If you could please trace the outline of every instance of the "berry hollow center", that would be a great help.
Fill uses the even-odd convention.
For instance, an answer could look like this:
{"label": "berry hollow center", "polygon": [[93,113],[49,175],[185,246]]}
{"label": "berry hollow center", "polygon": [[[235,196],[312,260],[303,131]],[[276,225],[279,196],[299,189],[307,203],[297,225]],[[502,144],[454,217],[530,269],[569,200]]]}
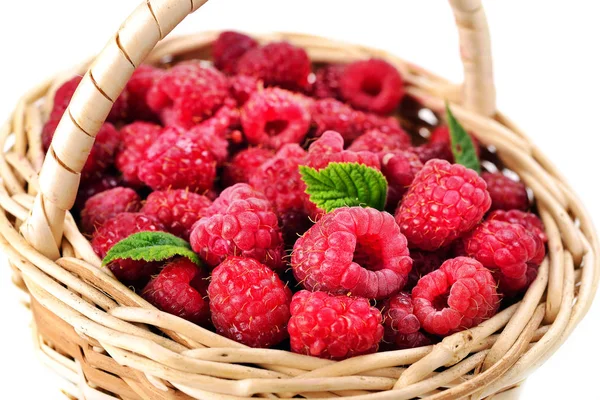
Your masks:
{"label": "berry hollow center", "polygon": [[448,301],[449,293],[445,293],[435,297],[432,302],[432,306],[436,311],[440,311],[446,308],[448,308]]}
{"label": "berry hollow center", "polygon": [[366,269],[374,271],[380,270],[385,268],[384,261],[382,257],[382,244],[379,238],[372,236],[358,237],[354,253],[353,261]]}
{"label": "berry hollow center", "polygon": [[370,78],[368,77],[362,81],[361,86],[361,91],[370,96],[375,97],[379,95],[382,89],[382,87],[380,79]]}
{"label": "berry hollow center", "polygon": [[272,136],[277,136],[287,128],[289,124],[287,120],[274,120],[266,122],[264,129],[267,135]]}

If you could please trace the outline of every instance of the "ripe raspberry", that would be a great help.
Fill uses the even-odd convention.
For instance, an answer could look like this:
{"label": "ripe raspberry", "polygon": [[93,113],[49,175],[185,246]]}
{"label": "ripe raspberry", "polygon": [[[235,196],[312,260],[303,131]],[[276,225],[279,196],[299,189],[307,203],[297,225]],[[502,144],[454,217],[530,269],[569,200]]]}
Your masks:
{"label": "ripe raspberry", "polygon": [[396,213],[396,220],[411,246],[424,250],[432,251],[449,244],[454,240],[470,230],[479,222],[490,207],[491,203],[490,197],[486,190],[486,184],[474,171],[458,164],[452,164],[442,160],[431,160],[418,172],[411,186],[402,201]]}
{"label": "ripe raspberry", "polygon": [[443,336],[476,326],[494,315],[499,307],[499,297],[496,291],[496,283],[490,271],[477,261],[466,257],[458,257],[444,262],[439,269],[421,278],[412,292],[414,312],[426,332]]}
{"label": "ripe raspberry", "polygon": [[492,201],[491,210],[527,210],[529,207],[529,201],[527,191],[524,184],[513,180],[499,172],[497,173],[490,173],[484,172],[481,176],[485,181],[487,185],[487,189],[490,194]]}
{"label": "ripe raspberry", "polygon": [[[190,129],[192,131],[199,132],[203,132],[203,135],[210,134],[221,139],[232,139],[236,131],[241,127],[240,117],[240,112],[234,100],[230,98],[222,105],[214,115],[206,120]],[[223,140],[218,140],[213,144],[208,146],[221,162],[227,158],[227,142]],[[215,151],[218,147],[219,150]]]}
{"label": "ripe raspberry", "polygon": [[[110,248],[123,239],[135,233],[145,231],[164,231],[162,224],[156,218],[140,213],[132,213],[126,212],[117,215],[107,221],[98,229],[94,233],[92,237],[91,244],[96,253],[100,258],[104,258]],[[120,281],[127,283],[133,282],[147,278],[159,267],[160,263],[149,263],[145,261],[137,261],[128,259],[114,260],[109,264],[109,268]]]}
{"label": "ripe raspberry", "polygon": [[147,102],[147,94],[155,83],[165,72],[164,70],[147,65],[140,65],[134,72],[127,84],[126,89],[128,93],[128,121],[145,121],[158,122],[158,115],[150,108]]}
{"label": "ripe raspberry", "polygon": [[254,93],[242,108],[241,121],[245,135],[249,143],[255,145],[261,144],[276,149],[287,143],[301,143],[306,135],[310,125],[310,115],[308,111],[307,101],[301,96],[279,88],[270,88]]}
{"label": "ripe raspberry", "polygon": [[82,181],[79,189],[77,195],[74,208],[77,210],[82,210],[87,200],[93,196],[104,191],[120,186],[122,183],[120,179],[111,175],[103,175],[103,176]]}
{"label": "ripe raspberry", "polygon": [[290,317],[290,303],[292,295],[290,290],[273,271],[253,259],[238,257],[229,257],[214,270],[208,290],[213,323],[219,334],[251,347],[266,348],[278,344],[288,336],[286,328]]}
{"label": "ripe raspberry", "polygon": [[328,98],[341,99],[340,86],[340,80],[344,69],[344,65],[338,64],[330,64],[318,69],[315,73],[315,80],[311,88],[310,92],[313,97],[324,99]]}
{"label": "ripe raspberry", "polygon": [[141,206],[141,199],[135,191],[129,188],[117,187],[97,194],[91,197],[86,201],[85,206],[81,213],[81,225],[85,233],[92,233],[101,226],[108,220],[123,212],[137,212]]}
{"label": "ripe raspberry", "polygon": [[535,214],[516,210],[505,211],[503,210],[496,210],[489,214],[487,218],[489,220],[494,220],[503,221],[524,226],[528,230],[540,238],[545,244],[548,240],[543,223]]}
{"label": "ripe raspberry", "polygon": [[463,245],[467,255],[476,259],[488,268],[498,269],[507,277],[513,279],[520,279],[526,274],[528,266],[538,267],[545,257],[545,248],[540,238],[520,224],[513,224],[497,220],[486,220],[475,228],[471,233],[462,239]]}
{"label": "ripe raspberry", "polygon": [[140,163],[143,162],[146,150],[152,145],[161,134],[163,130],[161,126],[145,122],[135,122],[120,129],[120,134],[122,139],[121,146],[115,158],[115,164],[117,168],[122,174],[124,181],[130,185],[135,186],[143,186],[142,182],[138,177],[138,171]]}
{"label": "ripe raspberry", "polygon": [[[207,210],[206,216],[200,219],[195,225],[190,237],[191,246],[207,264],[213,267],[219,264],[228,256],[239,256],[255,259],[275,270],[284,268],[282,235],[278,223],[277,216],[268,200],[260,193],[254,190],[245,184],[238,184],[224,190],[219,198]],[[246,197],[249,191],[253,192],[252,197]],[[212,209],[221,211],[213,214]],[[248,188],[240,190],[240,186]]]}
{"label": "ripe raspberry", "polygon": [[410,137],[402,129],[391,134],[385,133],[377,129],[373,129],[363,134],[351,143],[347,150],[356,151],[370,151],[375,153],[392,151],[397,150],[405,150],[411,147]]}
{"label": "ripe raspberry", "polygon": [[160,190],[186,188],[192,191],[201,193],[211,189],[216,175],[217,161],[214,154],[207,148],[207,142],[212,139],[216,141],[217,137],[211,136],[204,141],[201,136],[194,134],[190,131],[186,131],[172,127],[166,129],[145,152],[144,159],[138,166],[138,175],[139,179],[154,190]]}
{"label": "ripe raspberry", "polygon": [[81,172],[83,179],[97,178],[103,176],[105,171],[113,164],[116,152],[120,143],[120,137],[119,133],[111,123],[104,123],[97,135],[93,146],[86,162]]}
{"label": "ripe raspberry", "polygon": [[412,183],[416,174],[424,167],[416,154],[410,150],[396,150],[389,152],[384,152],[380,153],[381,166],[381,170],[388,182],[388,195],[387,202],[388,208],[394,212],[402,198]]}
{"label": "ripe raspberry", "polygon": [[186,258],[176,258],[171,261],[167,262],[159,275],[151,280],[143,290],[142,295],[146,300],[161,310],[200,325],[207,325],[210,317],[210,313],[207,295],[208,276],[201,268]]}
{"label": "ripe raspberry", "polygon": [[354,107],[383,114],[389,113],[395,110],[404,95],[403,79],[395,67],[383,60],[377,59],[369,59],[371,60],[357,61],[346,66],[340,80],[340,89],[343,97]]}
{"label": "ripe raspberry", "polygon": [[413,148],[414,152],[418,155],[422,163],[425,163],[431,160],[438,159],[447,161],[452,163],[455,160],[450,147],[447,143],[427,143],[423,145]]}
{"label": "ripe raspberry", "polygon": [[339,133],[333,131],[329,131],[324,133],[321,137],[310,145],[307,157],[307,165],[318,170],[326,167],[331,162],[356,162],[373,168],[380,169],[380,163],[377,155],[369,151],[358,151],[344,150],[344,140]]}
{"label": "ripe raspberry", "polygon": [[410,255],[413,261],[413,267],[408,276],[408,281],[403,290],[412,290],[421,278],[439,268],[446,259],[446,252],[442,250],[439,250],[435,252],[428,252],[412,249],[414,250],[410,250]]}
{"label": "ripe raspberry", "polygon": [[399,349],[405,349],[425,346],[431,344],[431,340],[424,334],[420,330],[421,326],[419,321],[413,311],[413,302],[410,294],[405,292],[399,292],[383,302],[380,309],[383,316],[384,334],[383,341],[392,345],[392,348]]}
{"label": "ripe raspberry", "polygon": [[371,307],[367,299],[358,297],[336,296],[321,292],[311,292],[303,290],[293,296],[290,308],[291,316],[288,326],[291,348],[293,352],[327,359],[340,360],[360,355],[376,352],[384,332],[381,313],[376,308]]}
{"label": "ripe raspberry", "polygon": [[286,42],[273,42],[264,46],[256,47],[248,51],[238,60],[237,67],[237,74],[253,76],[263,80],[266,85],[274,85],[283,87],[292,90],[306,87],[308,83],[308,77],[311,71],[311,62],[305,50],[295,46]]}
{"label": "ripe raspberry", "polygon": [[212,53],[215,67],[224,72],[230,74],[234,74],[237,68],[238,60],[249,50],[258,46],[258,43],[252,38],[244,34],[232,31],[226,31],[221,33],[217,39],[213,44]]}
{"label": "ripe raspberry", "polygon": [[147,94],[147,102],[151,109],[157,113],[166,112],[166,119],[172,124],[184,127],[190,127],[213,115],[214,113],[229,95],[227,78],[222,73],[215,69],[207,66],[198,61],[189,61],[178,64],[163,74],[155,83]]}
{"label": "ripe raspberry", "polygon": [[228,78],[229,82],[229,88],[231,96],[234,98],[238,106],[243,106],[248,100],[255,92],[263,90],[263,86],[262,81],[256,78],[251,76],[240,75],[236,75]]}
{"label": "ripe raspberry", "polygon": [[390,214],[370,208],[354,207],[343,207],[326,214],[298,240],[294,246],[291,264],[296,278],[307,290],[321,290],[339,294],[347,294],[369,298],[382,299],[387,297],[403,288],[412,266],[412,261],[409,256],[406,240]]}
{"label": "ripe raspberry", "polygon": [[273,151],[259,147],[250,147],[237,153],[225,166],[223,173],[223,180],[226,186],[230,186],[239,183],[247,183],[250,181],[250,177],[256,172],[263,163],[272,158],[274,154]]}
{"label": "ripe raspberry", "polygon": [[538,271],[538,267],[536,266],[528,265],[526,273],[518,278],[510,278],[506,276],[499,270],[493,270],[492,272],[498,283],[498,287],[497,289],[499,294],[506,298],[512,298],[519,294],[525,292],[537,277]]}
{"label": "ripe raspberry", "polygon": [[357,111],[355,115],[354,124],[359,128],[361,132],[366,132],[375,129],[388,134],[401,134],[406,132],[401,128],[397,119],[393,117],[384,117],[373,113]]}
{"label": "ripe raspberry", "polygon": [[174,189],[165,191],[156,191],[150,194],[145,202],[141,212],[156,217],[165,227],[167,231],[188,241],[194,224],[201,218],[206,215],[206,210],[212,203],[207,197],[182,189]]}

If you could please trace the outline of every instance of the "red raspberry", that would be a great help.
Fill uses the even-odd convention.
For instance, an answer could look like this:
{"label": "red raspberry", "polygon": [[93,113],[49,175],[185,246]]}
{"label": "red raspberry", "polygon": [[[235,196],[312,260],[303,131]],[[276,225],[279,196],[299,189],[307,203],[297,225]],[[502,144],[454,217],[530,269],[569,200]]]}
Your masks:
{"label": "red raspberry", "polygon": [[507,222],[524,226],[528,230],[539,237],[545,244],[548,240],[543,223],[535,214],[516,210],[505,211],[503,210],[496,210],[489,214],[487,218],[489,220],[495,220]]}
{"label": "red raspberry", "polygon": [[340,360],[360,355],[376,352],[384,332],[381,313],[376,308],[371,307],[367,299],[358,297],[336,296],[321,292],[311,292],[303,290],[293,296],[290,308],[292,315],[288,325],[291,348],[293,352],[327,359]]}
{"label": "red raspberry", "polygon": [[230,186],[239,183],[247,183],[250,181],[250,177],[256,172],[263,163],[273,157],[273,151],[259,147],[251,147],[237,153],[225,166],[223,173],[223,180],[226,186]]}
{"label": "red raspberry", "polygon": [[194,224],[201,218],[206,215],[206,210],[212,203],[207,197],[182,189],[174,189],[165,191],[156,191],[150,194],[145,202],[141,212],[156,217],[165,227],[167,231],[188,241]]}
{"label": "red raspberry", "polygon": [[439,268],[446,259],[446,252],[442,250],[439,250],[435,252],[428,252],[412,249],[414,250],[410,250],[410,255],[413,261],[413,267],[409,274],[407,283],[403,290],[412,290],[421,278]]}
{"label": "red raspberry", "polygon": [[381,170],[388,182],[388,193],[387,204],[389,209],[395,211],[402,198],[412,183],[416,175],[423,167],[423,165],[416,154],[410,150],[396,150],[389,152],[384,152],[380,153],[381,166]]}
{"label": "red raspberry", "polygon": [[237,73],[243,75],[247,75],[256,77],[264,81],[266,85],[274,85],[283,87],[289,89],[295,89],[307,87],[308,82],[308,77],[311,71],[311,62],[305,50],[295,46],[286,42],[273,42],[264,46],[256,47],[248,51],[238,60],[237,67]]}
{"label": "red raspberry", "polygon": [[120,132],[122,140],[121,147],[116,156],[115,160],[115,164],[117,168],[122,174],[124,181],[130,185],[135,186],[142,186],[143,184],[138,177],[139,164],[143,162],[146,150],[151,146],[162,133],[163,129],[161,126],[145,122],[135,122],[122,128]]}
{"label": "red raspberry", "polygon": [[538,273],[538,267],[536,266],[528,265],[526,273],[518,278],[510,278],[506,276],[499,270],[494,270],[492,272],[498,283],[498,293],[507,298],[512,298],[526,291],[536,278]]}
{"label": "red raspberry", "polygon": [[207,141],[219,139],[212,135],[204,139],[199,135],[194,134],[190,131],[186,131],[172,127],[165,130],[146,151],[144,159],[138,166],[138,175],[139,179],[154,190],[165,190],[171,188],[186,188],[195,192],[203,192],[211,189],[216,175],[217,161],[214,154],[208,150]]}
{"label": "red raspberry", "polygon": [[447,161],[452,163],[455,160],[450,147],[447,143],[439,142],[437,143],[427,143],[423,145],[413,148],[414,152],[418,155],[422,163],[425,163],[431,160],[438,159]]}
{"label": "red raspberry", "polygon": [[308,111],[307,101],[301,96],[279,88],[270,88],[254,93],[242,108],[241,121],[245,135],[249,143],[255,145],[261,144],[276,149],[287,143],[301,143],[306,135],[310,125],[310,115]]}
{"label": "red raspberry", "polygon": [[311,88],[311,96],[322,99],[327,98],[332,98],[337,99],[341,98],[340,87],[340,80],[344,69],[344,65],[338,64],[330,64],[318,69],[315,73],[315,80]]}
{"label": "red raspberry", "polygon": [[492,317],[497,311],[499,304],[499,297],[496,291],[496,283],[490,271],[477,261],[466,257],[458,257],[444,262],[439,269],[421,278],[412,292],[414,312],[425,331],[437,335],[445,336],[462,330],[469,329]]}
{"label": "red raspberry", "polygon": [[111,123],[104,123],[97,135],[93,146],[86,162],[81,172],[83,179],[97,178],[103,176],[105,171],[113,164],[116,152],[120,143],[120,137],[119,133]]}
{"label": "red raspberry", "polygon": [[471,233],[462,239],[463,244],[467,255],[475,258],[487,268],[498,269],[507,277],[513,279],[520,279],[527,273],[528,265],[536,267],[540,265],[545,255],[545,248],[540,238],[520,224],[513,224],[497,220],[486,220],[475,228]]}
{"label": "red raspberry", "polygon": [[235,99],[238,106],[243,106],[248,100],[255,92],[263,90],[263,85],[261,80],[251,76],[239,75],[228,77],[229,83],[229,89],[232,96]]}
{"label": "red raspberry", "polygon": [[142,120],[155,122],[158,121],[158,117],[154,111],[150,108],[147,102],[147,94],[155,83],[160,79],[165,72],[164,70],[147,65],[140,65],[134,72],[127,84],[126,89],[128,93],[128,119],[131,121],[138,121]]}
{"label": "red raspberry", "polygon": [[219,334],[251,347],[266,348],[278,344],[288,336],[286,328],[290,317],[290,311],[291,291],[279,278],[276,274],[267,267],[252,259],[237,257],[229,257],[214,270],[208,290],[213,323]]}
{"label": "red raspberry", "polygon": [[[240,112],[234,100],[228,98],[225,102],[213,116],[190,129],[191,131],[202,133],[202,136],[209,134],[221,139],[230,139],[235,136],[235,132],[240,128]],[[227,142],[223,140],[218,140],[213,143],[209,142],[208,148],[216,155],[221,163],[228,157],[227,148]]]}
{"label": "red raspberry", "polygon": [[331,162],[354,162],[378,169],[380,169],[380,163],[377,155],[369,151],[361,151],[357,152],[349,150],[344,150],[344,141],[342,137],[339,133],[333,131],[329,131],[324,133],[321,137],[310,145],[307,157],[307,165],[318,170],[326,167]]}
{"label": "red raspberry", "polygon": [[190,127],[213,115],[229,95],[227,78],[222,73],[215,69],[207,66],[198,61],[189,61],[178,64],[163,74],[155,83],[147,94],[147,102],[151,109],[158,113],[166,112],[166,119],[172,124],[184,127]]}
{"label": "red raspberry", "polygon": [[355,115],[354,124],[359,128],[361,132],[365,132],[376,129],[384,133],[401,135],[405,131],[401,128],[397,119],[393,117],[385,117],[371,113],[357,111]]}
{"label": "red raspberry", "polygon": [[370,151],[375,153],[392,151],[397,150],[404,150],[411,147],[410,137],[401,129],[392,133],[385,133],[377,129],[373,129],[363,134],[353,141],[347,150],[356,151]]}
{"label": "red raspberry", "polygon": [[93,196],[104,191],[114,188],[122,184],[120,179],[111,175],[105,175],[100,177],[83,181],[80,186],[77,195],[74,208],[78,210],[82,210],[87,200]]}
{"label": "red raspberry", "polygon": [[[140,213],[132,213],[126,212],[117,215],[107,221],[98,229],[94,233],[92,237],[91,244],[95,252],[100,258],[104,258],[108,251],[118,242],[135,233],[145,231],[164,231],[162,224],[156,218]],[[149,263],[145,261],[137,261],[128,259],[114,260],[109,264],[109,268],[118,279],[124,282],[129,283],[137,281],[141,279],[148,278],[157,268],[161,264],[155,263]]]}
{"label": "red raspberry", "polygon": [[81,213],[81,225],[85,233],[92,233],[101,226],[108,220],[123,212],[137,212],[141,206],[141,199],[135,191],[129,188],[117,187],[97,194],[91,197],[86,201],[85,206]]}
{"label": "red raspberry", "polygon": [[384,60],[378,59],[369,59],[371,60],[357,61],[346,66],[340,80],[340,89],[343,97],[354,107],[383,114],[393,112],[397,107],[404,94],[403,80],[396,68]]}
{"label": "red raspberry", "polygon": [[491,173],[485,172],[481,175],[487,185],[487,189],[490,194],[492,201],[491,210],[527,210],[529,207],[529,201],[527,191],[525,186],[523,183],[513,180],[499,172],[497,173]]}
{"label": "red raspberry", "polygon": [[405,349],[425,346],[431,344],[431,340],[424,334],[420,330],[421,326],[418,318],[414,315],[412,298],[409,293],[399,292],[383,302],[380,308],[383,316],[384,334],[383,341],[390,344],[396,349]]}
{"label": "red raspberry", "polygon": [[448,245],[454,240],[470,230],[479,222],[490,207],[491,200],[486,188],[485,182],[472,170],[458,164],[452,164],[442,160],[431,160],[418,172],[411,186],[402,201],[396,213],[396,220],[411,246],[424,250],[432,251]]}
{"label": "red raspberry", "polygon": [[370,208],[354,207],[343,207],[326,214],[298,240],[294,246],[291,264],[296,278],[306,289],[327,291],[338,294],[347,294],[369,298],[382,299],[387,297],[403,288],[412,266],[412,261],[409,256],[406,240],[390,214]]}
{"label": "red raspberry", "polygon": [[238,61],[247,51],[258,46],[258,43],[252,38],[244,34],[232,31],[226,31],[221,33],[217,39],[213,44],[212,49],[212,54],[215,67],[229,74],[235,73]]}
{"label": "red raspberry", "polygon": [[[284,265],[282,236],[278,223],[277,216],[268,200],[260,193],[255,191],[245,184],[238,184],[224,190],[221,195],[224,199],[219,202],[218,198],[208,210],[206,216],[199,220],[194,227],[190,237],[192,247],[208,265],[213,267],[219,264],[228,256],[237,255],[255,259],[273,269],[281,269]],[[253,191],[253,197],[246,197],[246,191]],[[249,188],[240,191],[240,186],[246,186]],[[212,210],[221,210],[213,214]]]}
{"label": "red raspberry", "polygon": [[208,275],[198,266],[186,258],[176,258],[171,261],[167,262],[159,275],[151,280],[143,290],[142,295],[146,300],[161,310],[200,325],[207,325],[210,317],[210,313],[207,295]]}

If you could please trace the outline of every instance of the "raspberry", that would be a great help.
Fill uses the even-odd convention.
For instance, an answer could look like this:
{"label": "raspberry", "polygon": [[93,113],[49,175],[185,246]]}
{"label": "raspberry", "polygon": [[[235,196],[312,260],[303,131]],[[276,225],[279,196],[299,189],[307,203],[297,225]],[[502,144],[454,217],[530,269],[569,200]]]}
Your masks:
{"label": "raspberry", "polygon": [[[235,131],[240,127],[240,112],[234,100],[228,98],[225,102],[214,115],[200,124],[193,127],[190,131],[199,132],[203,132],[203,135],[210,134],[221,139],[229,139],[233,136]],[[223,140],[218,140],[208,146],[221,162],[227,158],[227,142]]]}
{"label": "raspberry", "polygon": [[[132,213],[126,212],[117,215],[107,221],[98,229],[94,233],[92,237],[91,244],[96,253],[100,258],[104,258],[108,251],[118,242],[135,233],[145,231],[164,231],[162,224],[156,218],[140,213]],[[149,263],[145,261],[138,261],[127,259],[114,260],[109,264],[109,268],[118,279],[127,283],[134,282],[148,277],[157,269],[160,264],[156,263]]]}
{"label": "raspberry", "polygon": [[405,284],[412,265],[406,240],[390,214],[370,208],[354,207],[343,207],[326,214],[295,243],[291,262],[295,277],[306,289],[327,291],[337,294],[347,294],[369,298],[382,299],[400,290]]}
{"label": "raspberry", "polygon": [[83,179],[89,179],[93,177],[99,177],[113,164],[116,152],[120,143],[120,137],[119,133],[111,123],[104,123],[100,129],[97,135],[93,146],[86,162],[81,172]]}
{"label": "raspberry", "polygon": [[446,260],[439,269],[421,278],[412,292],[414,312],[425,331],[437,335],[445,336],[465,329],[469,329],[492,317],[497,311],[499,304],[499,297],[496,291],[496,283],[490,271],[477,261],[466,257],[459,257],[452,259]]}
{"label": "raspberry", "polygon": [[213,43],[212,52],[215,67],[226,73],[231,74],[235,73],[238,61],[247,51],[258,46],[258,43],[252,38],[244,34],[232,31],[226,31],[221,33],[215,42]]}
{"label": "raspberry", "polygon": [[489,173],[485,172],[481,175],[487,185],[487,189],[490,194],[492,201],[491,210],[527,210],[529,207],[529,201],[527,191],[524,184],[513,180],[499,172],[497,173]]}
{"label": "raspberry", "polygon": [[381,170],[388,182],[388,193],[387,204],[390,209],[394,211],[404,195],[413,181],[417,173],[422,169],[423,165],[416,154],[410,150],[396,150],[389,152],[384,152],[380,153],[381,166]]}
{"label": "raspberry", "polygon": [[342,137],[339,133],[333,131],[329,131],[324,133],[321,137],[310,145],[307,157],[307,165],[318,170],[326,167],[331,162],[355,162],[366,165],[380,170],[380,163],[377,155],[368,151],[362,151],[356,152],[349,150],[344,150],[344,141]]}
{"label": "raspberry", "polygon": [[138,177],[138,171],[140,163],[144,160],[144,156],[146,151],[156,140],[161,134],[163,130],[161,126],[145,122],[136,122],[122,127],[120,133],[122,140],[120,149],[115,158],[115,164],[117,168],[122,174],[124,181],[130,185],[135,186],[139,186],[144,185]]}
{"label": "raspberry", "polygon": [[165,227],[167,231],[188,241],[193,226],[199,219],[206,215],[206,210],[212,203],[207,197],[182,189],[174,189],[165,191],[156,191],[150,194],[145,202],[141,212],[156,217]]}
{"label": "raspberry", "polygon": [[384,332],[381,313],[376,308],[371,307],[367,299],[358,297],[336,296],[321,292],[311,292],[303,290],[293,296],[290,308],[291,316],[288,326],[291,348],[293,352],[327,359],[340,360],[360,355],[376,352]]}
{"label": "raspberry", "polygon": [[536,267],[542,262],[545,255],[545,248],[540,238],[520,224],[514,224],[497,220],[486,220],[475,228],[471,233],[462,239],[466,254],[480,261],[486,268],[498,269],[507,277],[513,279],[520,279],[527,273],[528,265]]}
{"label": "raspberry", "polygon": [[291,291],[279,278],[273,271],[255,260],[238,257],[229,257],[214,270],[208,290],[213,323],[218,333],[233,340],[247,345],[251,347],[266,348],[278,344],[288,336],[286,328],[290,317],[290,311]]}
{"label": "raspberry", "polygon": [[447,143],[440,142],[436,143],[428,143],[414,148],[414,152],[418,155],[422,163],[425,163],[431,160],[437,159],[444,160],[449,162],[453,162],[454,158],[450,147]]}
{"label": "raspberry", "polygon": [[237,153],[225,166],[223,173],[223,179],[226,186],[230,186],[239,183],[247,183],[250,181],[250,177],[256,172],[263,163],[273,157],[273,151],[259,147],[251,147]]}
{"label": "raspberry", "polygon": [[315,80],[311,88],[311,96],[322,99],[327,98],[332,98],[337,99],[341,98],[340,87],[340,82],[341,76],[344,70],[344,66],[340,64],[330,64],[318,69],[315,73]]}
{"label": "raspberry", "polygon": [[410,293],[400,292],[383,302],[380,308],[383,316],[384,334],[383,341],[391,345],[396,349],[406,349],[429,345],[431,341],[427,336],[420,331],[421,326],[419,321],[413,312],[413,303]]}
{"label": "raspberry", "polygon": [[111,175],[103,175],[103,176],[83,181],[82,181],[79,189],[77,195],[74,208],[81,211],[85,205],[85,202],[91,197],[102,192],[118,186],[122,184],[120,179]]}
{"label": "raspberry", "polygon": [[138,175],[139,179],[154,190],[165,190],[171,188],[186,188],[195,192],[203,192],[211,189],[216,175],[217,159],[205,146],[210,139],[217,140],[213,135],[205,140],[189,131],[173,128],[167,128],[145,152],[144,159],[138,166]]}
{"label": "raspberry", "polygon": [[411,246],[424,250],[432,251],[447,245],[463,234],[469,231],[479,222],[490,207],[491,203],[490,197],[486,190],[486,184],[474,171],[458,164],[452,164],[442,160],[430,160],[418,173],[396,212],[396,220]]}
{"label": "raspberry", "polygon": [[518,278],[510,278],[506,276],[499,270],[492,271],[492,272],[498,283],[498,292],[506,298],[511,298],[527,290],[527,289],[533,282],[536,278],[538,273],[538,267],[536,266],[528,265],[526,273]]}
{"label": "raspberry", "polygon": [[151,280],[143,290],[142,295],[146,300],[161,310],[200,325],[207,325],[210,317],[209,306],[207,296],[208,276],[204,271],[191,261],[186,258],[178,258],[166,263],[159,275]]}
{"label": "raspberry", "polygon": [[403,80],[396,68],[382,59],[371,59],[370,60],[358,61],[350,64],[346,66],[341,76],[340,83],[340,89],[343,97],[354,107],[382,114],[389,113],[395,110],[404,94]]}
{"label": "raspberry", "polygon": [[279,88],[269,88],[261,91],[254,93],[242,108],[241,121],[245,135],[249,143],[255,145],[261,144],[276,149],[287,143],[301,143],[310,127],[310,118],[306,100],[299,95]]}
{"label": "raspberry", "polygon": [[[239,256],[255,259],[273,269],[281,269],[284,265],[282,236],[278,223],[277,216],[273,210],[271,205],[265,197],[245,184],[238,184],[224,190],[219,198],[207,210],[206,216],[200,219],[194,227],[190,237],[191,246],[207,264],[214,267],[220,263],[228,256]],[[248,196],[251,190],[252,195]]]}
{"label": "raspberry", "polygon": [[393,117],[385,117],[372,113],[356,111],[354,123],[359,128],[361,132],[365,132],[376,129],[384,133],[401,135],[405,133],[401,127],[397,119]]}
{"label": "raspberry", "polygon": [[413,267],[408,276],[408,281],[404,289],[407,290],[412,290],[421,278],[422,277],[436,270],[442,265],[446,258],[446,251],[427,252],[418,250],[410,250],[410,255],[413,261]]}
{"label": "raspberry", "polygon": [[117,187],[97,194],[91,197],[86,201],[85,206],[81,213],[81,225],[85,233],[93,233],[96,229],[104,224],[108,220],[123,212],[135,212],[139,210],[141,206],[141,199],[135,191],[129,188]]}
{"label": "raspberry", "polygon": [[385,133],[377,129],[373,129],[363,134],[353,141],[347,150],[356,151],[370,151],[375,153],[406,149],[411,147],[410,137],[401,129],[392,133]]}
{"label": "raspberry", "polygon": [[254,93],[258,91],[263,90],[263,86],[262,81],[254,77],[242,75],[236,75],[228,78],[229,82],[229,87],[230,93],[235,100],[238,106],[243,106]]}
{"label": "raspberry", "polygon": [[184,127],[190,127],[213,115],[214,113],[229,95],[227,78],[222,73],[215,69],[207,66],[198,61],[189,61],[178,64],[163,74],[155,83],[147,94],[147,102],[152,110],[158,113],[165,112],[170,123]]}
{"label": "raspberry", "polygon": [[289,89],[295,89],[307,87],[308,82],[308,77],[311,71],[311,62],[305,50],[295,46],[286,42],[274,42],[260,47],[256,47],[248,51],[238,60],[237,67],[237,73],[243,75],[247,75],[256,77],[264,81],[266,85],[274,85],[283,87]]}
{"label": "raspberry", "polygon": [[515,224],[519,224],[523,226],[532,233],[537,235],[545,244],[548,240],[543,223],[535,214],[516,210],[505,211],[503,210],[496,210],[489,214],[487,218],[489,220],[494,220],[503,221]]}
{"label": "raspberry", "polygon": [[154,111],[150,108],[147,102],[147,94],[155,83],[165,72],[164,70],[147,65],[140,65],[134,72],[127,84],[126,89],[128,93],[128,120],[133,121],[149,121],[154,122],[158,121],[158,117]]}

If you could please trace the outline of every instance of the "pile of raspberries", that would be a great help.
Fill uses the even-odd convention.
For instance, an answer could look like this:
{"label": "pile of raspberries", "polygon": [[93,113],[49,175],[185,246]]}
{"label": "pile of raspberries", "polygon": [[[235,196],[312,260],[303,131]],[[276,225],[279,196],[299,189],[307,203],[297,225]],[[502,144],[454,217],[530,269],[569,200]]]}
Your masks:
{"label": "pile of raspberries", "polygon": [[[212,61],[184,61],[168,69],[143,65],[134,74],[97,136],[84,170],[75,210],[82,231],[91,237],[92,247],[103,258],[113,245],[132,234],[144,231],[164,231],[185,239],[202,260],[201,267],[181,256],[160,263],[119,259],[108,265],[116,277],[158,308],[249,346],[265,348],[279,345],[294,352],[337,360],[378,351],[429,345],[450,334],[474,327],[520,296],[534,280],[545,253],[546,236],[541,220],[529,211],[532,206],[525,184],[504,175],[501,168],[480,174],[454,162],[447,126],[434,128],[426,144],[414,145],[415,135],[404,130],[397,119],[405,93],[403,79],[395,67],[380,59],[313,66],[305,50],[286,42],[262,43],[237,32],[224,32],[213,45]],[[381,171],[389,182],[386,211],[360,207],[341,207],[326,214],[309,200],[298,166],[324,169],[331,162],[361,163]],[[43,145],[48,151],[53,133],[81,78],[75,77],[57,90],[52,113],[43,130]]]}

